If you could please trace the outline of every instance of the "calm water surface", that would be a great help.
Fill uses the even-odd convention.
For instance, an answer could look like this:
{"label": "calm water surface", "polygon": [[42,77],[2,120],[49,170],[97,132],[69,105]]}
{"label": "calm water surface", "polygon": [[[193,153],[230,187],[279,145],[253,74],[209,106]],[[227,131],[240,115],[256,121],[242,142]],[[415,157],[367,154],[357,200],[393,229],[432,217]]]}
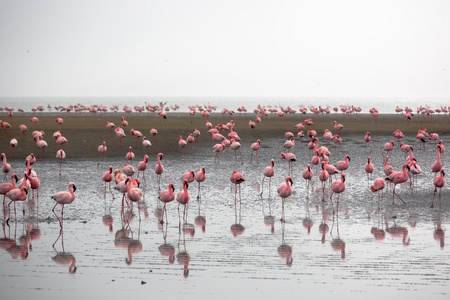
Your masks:
{"label": "calm water surface", "polygon": [[[434,299],[448,299],[450,291],[450,254],[444,239],[449,223],[450,204],[447,187],[442,190],[442,206],[437,199],[434,209],[430,207],[434,189],[430,167],[436,156],[433,145],[428,144],[425,151],[416,150],[415,155],[423,171],[411,190],[408,182],[395,189],[407,204],[402,204],[397,198],[392,206],[392,187],[386,191],[379,210],[378,196],[370,191],[364,166],[370,154],[376,169],[372,178],[383,177],[381,146],[392,139],[388,136],[373,137],[372,151],[366,148],[362,136],[346,136],[341,150],[329,146],[332,153],[330,161],[334,163],[349,153],[351,160],[346,179],[346,190],[340,197],[340,202],[332,207],[327,186],[323,197],[319,179],[315,177],[308,189],[300,174],[310,159],[306,144],[297,143],[293,149],[298,158],[293,167],[294,193],[285,203],[285,223],[281,222],[281,200],[275,191],[288,174],[287,163],[281,159],[284,139],[263,140],[256,160],[250,161],[250,141],[242,142],[242,162],[232,152],[219,154],[220,161],[216,163],[206,133],[201,136],[203,146],[194,145],[194,152],[181,159],[179,154],[165,155],[163,161],[165,168],[161,181],[161,189],[167,189],[168,183],[175,182],[176,193],[182,189],[181,173],[206,167],[207,180],[201,185],[201,198],[197,199],[197,185],[194,181],[189,187],[191,198],[188,208],[187,223],[180,227],[176,201],[167,205],[169,223],[159,224],[162,206],[157,197],[159,193],[153,168],[156,163],[157,148],[151,148],[149,166],[141,185],[144,195],[142,201],[131,210],[121,208],[121,194],[104,186],[101,176],[108,167],[122,168],[125,162],[126,145],[123,158],[108,159],[98,168],[95,160],[65,160],[59,177],[56,159],[40,160],[33,166],[41,180],[40,198],[16,204],[17,218],[11,204],[9,227],[4,220],[2,237],[14,240],[17,246],[0,251],[2,299],[51,298],[79,299],[83,297],[128,297],[161,296],[173,298],[192,298],[205,297],[217,299],[256,297],[264,299],[279,297],[292,299],[301,296],[348,298],[397,298],[420,299],[430,296]],[[76,182],[76,200],[65,207],[63,235],[59,237],[60,225],[51,210],[54,205],[51,195],[66,188],[70,181]],[[243,173],[247,180],[241,185],[241,204],[235,205],[235,192],[228,179],[234,169]],[[275,174],[271,182],[270,196],[266,179],[263,197],[259,197],[263,169],[269,165],[271,157],[275,159]],[[389,162],[398,171],[404,160],[404,154],[396,147],[391,153]],[[24,174],[23,160],[11,162],[14,172]],[[134,148],[137,159],[132,163],[135,167],[146,151]],[[404,140],[419,148],[413,136]],[[69,272],[72,261],[76,267],[76,273]],[[66,265],[56,263],[61,258],[66,259]],[[444,168],[448,161],[446,153],[443,157]],[[6,239],[2,239],[2,250],[6,247]],[[441,136],[445,145],[450,138]]]}

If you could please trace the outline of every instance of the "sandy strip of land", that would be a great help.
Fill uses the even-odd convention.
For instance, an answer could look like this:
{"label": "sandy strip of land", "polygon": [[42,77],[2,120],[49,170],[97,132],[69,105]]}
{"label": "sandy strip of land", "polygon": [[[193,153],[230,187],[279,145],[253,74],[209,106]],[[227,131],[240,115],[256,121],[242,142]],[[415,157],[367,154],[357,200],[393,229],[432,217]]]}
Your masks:
{"label": "sandy strip of land", "polygon": [[[192,116],[187,113],[169,113],[166,120],[155,114],[141,113],[122,114],[118,113],[83,113],[77,116],[74,112],[66,113],[15,113],[12,118],[3,112],[0,117],[4,121],[10,123],[11,127],[0,135],[0,151],[10,157],[10,140],[15,137],[18,141],[18,146],[15,150],[14,158],[22,159],[32,152],[39,155],[39,151],[36,146],[31,134],[35,130],[41,130],[45,132],[44,140],[48,142],[45,156],[54,159],[58,148],[52,136],[55,131],[60,130],[69,142],[63,146],[68,158],[80,158],[97,157],[97,149],[101,142],[106,141],[108,157],[124,156],[129,146],[144,153],[146,151],[136,146],[136,138],[132,137],[130,133],[131,128],[142,132],[153,144],[151,152],[160,152],[167,153],[180,151],[177,143],[180,135],[185,139],[194,129],[200,130],[202,135],[199,139],[203,142],[198,146],[210,146],[209,135],[205,126],[207,119],[214,125],[225,124],[234,119],[235,129],[243,141],[252,142],[259,138],[279,136],[282,140],[286,131],[296,132],[294,125],[310,118],[314,121],[314,125],[310,129],[316,130],[320,139],[325,129],[331,130],[333,134],[337,133],[332,123],[335,120],[344,126],[340,136],[345,140],[346,135],[360,134],[362,140],[367,130],[373,135],[392,135],[393,130],[400,129],[406,136],[415,137],[419,129],[426,129],[430,133],[435,132],[442,136],[450,132],[450,116],[444,115],[430,117],[417,115],[409,121],[401,115],[387,114],[374,118],[369,114],[347,115],[340,113],[332,113],[328,115],[296,114],[281,117],[274,115],[262,118],[262,123],[257,123],[255,129],[251,129],[248,124],[250,120],[255,121],[255,115],[251,113],[237,113],[233,115],[224,115],[220,113],[214,113],[207,118],[202,116],[198,113]],[[123,139],[123,147],[119,149],[119,142],[114,132],[110,133],[106,126],[107,121],[122,127],[121,121],[123,115],[130,124],[124,129],[127,136]],[[151,137],[149,131],[152,127],[157,129],[157,148],[155,140]],[[19,129],[19,124],[25,124],[29,130],[24,137]],[[35,116],[39,118],[39,123],[31,123],[30,118]],[[65,122],[61,125],[56,123],[56,117],[61,117]]]}

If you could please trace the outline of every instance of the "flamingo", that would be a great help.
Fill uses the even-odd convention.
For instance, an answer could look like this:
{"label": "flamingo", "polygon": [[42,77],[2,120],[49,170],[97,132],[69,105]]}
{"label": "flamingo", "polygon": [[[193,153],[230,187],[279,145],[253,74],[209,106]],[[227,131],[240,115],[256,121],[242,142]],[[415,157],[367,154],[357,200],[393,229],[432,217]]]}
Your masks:
{"label": "flamingo", "polygon": [[349,155],[346,155],[344,159],[344,161],[339,161],[335,164],[336,168],[340,171],[344,171],[348,169],[349,165],[350,157]]}
{"label": "flamingo", "polygon": [[109,183],[109,188],[111,188],[110,185],[110,183],[114,177],[113,172],[113,167],[111,166],[109,166],[108,171],[105,171],[102,176],[102,179],[105,183],[105,191],[106,189],[106,183]]}
{"label": "flamingo", "polygon": [[151,128],[149,132],[150,132],[150,135],[154,138],[154,142],[157,148],[158,145],[157,140],[157,133],[158,133],[156,129],[152,128]]}
{"label": "flamingo", "polygon": [[289,176],[285,178],[285,183],[282,183],[277,190],[278,195],[282,198],[282,216],[281,221],[284,222],[284,205],[285,199],[292,195],[293,190],[292,188],[293,182],[292,177]]}
{"label": "flamingo", "polygon": [[112,131],[115,126],[115,124],[111,122],[108,122],[107,120],[106,124],[106,128],[108,128],[110,133],[110,137],[112,135]]}
{"label": "flamingo", "polygon": [[[183,179],[183,190],[179,192],[178,193],[176,199],[178,203],[184,205],[183,220],[183,224],[186,223],[187,214],[186,213],[186,207],[190,199],[190,196],[188,190],[188,181],[187,179]],[[181,219],[179,222],[179,226],[181,226]],[[179,213],[179,204],[178,206],[178,215]]]}
{"label": "flamingo", "polygon": [[274,175],[274,159],[271,159],[271,163],[270,166],[266,167],[263,172],[263,177],[261,185],[261,198],[263,194],[264,181],[265,177],[268,177],[269,179],[269,198],[270,196],[270,189],[271,179]]}
{"label": "flamingo", "polygon": [[370,132],[366,132],[364,139],[365,143],[366,143],[366,147],[369,147],[370,149],[370,143],[371,139]]}
{"label": "flamingo", "polygon": [[432,204],[431,203],[431,208],[435,207],[434,206],[434,201],[437,188],[439,188],[439,196],[440,206],[441,204],[441,188],[444,187],[445,183],[445,179],[444,178],[445,174],[444,169],[441,169],[439,172],[440,174],[434,177],[433,182],[433,183],[435,186],[435,187]]}
{"label": "flamingo", "polygon": [[18,180],[17,174],[15,173],[14,172],[11,176],[11,183],[8,182],[4,183],[0,183],[0,194],[5,196],[4,197],[3,201],[3,205],[4,207],[6,196],[6,195],[10,190],[15,189],[16,189],[16,184]]}
{"label": "flamingo", "polygon": [[382,152],[382,156],[385,156],[384,152],[388,152],[393,150],[394,144],[393,140],[390,141],[390,142],[383,145],[382,150],[383,150]]}
{"label": "flamingo", "polygon": [[[63,227],[63,213],[65,204],[70,204],[74,201],[76,188],[75,183],[71,182],[68,184],[68,188],[69,192],[65,191],[61,191],[54,194],[51,198],[56,201],[56,203],[52,210],[53,214],[54,213],[58,220],[60,224],[61,230]],[[62,204],[61,219],[57,216],[54,210],[58,204]]]}
{"label": "flamingo", "polygon": [[296,156],[292,153],[283,153],[285,152],[281,153],[282,159],[287,160],[289,163],[289,169],[288,173],[291,174],[292,167],[292,163],[296,161]]}
{"label": "flamingo", "polygon": [[116,186],[119,182],[124,181],[125,181],[127,176],[124,174],[122,174],[122,170],[118,169],[116,169],[116,171],[115,169],[113,173],[114,175],[114,179]]}
{"label": "flamingo", "polygon": [[132,160],[135,158],[135,154],[132,152],[132,148],[133,147],[129,146],[129,150],[126,155],[126,159],[132,162]]}
{"label": "flamingo", "polygon": [[369,174],[371,179],[371,176],[374,170],[374,167],[372,163],[371,164],[371,159],[369,155],[368,157],[368,161],[365,166],[365,172],[367,173],[367,177],[370,182],[369,176]]}
{"label": "flamingo", "polygon": [[123,170],[123,172],[126,176],[131,177],[134,175],[135,171],[134,167],[132,165],[128,165],[128,163],[125,163],[125,164],[122,170]]}
{"label": "flamingo", "polygon": [[59,175],[61,175],[61,169],[62,159],[63,161],[66,157],[66,154],[63,149],[59,149],[56,154],[56,157],[59,161],[60,170],[59,171]]}
{"label": "flamingo", "polygon": [[160,190],[160,183],[161,175],[164,171],[164,168],[161,162],[162,158],[163,160],[163,155],[162,153],[158,153],[157,158],[157,163],[154,168],[154,170],[157,176],[158,190]]}
{"label": "flamingo", "polygon": [[10,151],[10,155],[12,158],[13,161],[14,159],[15,148],[17,148],[18,144],[18,142],[16,138],[12,138],[10,141],[10,147],[11,145]]}
{"label": "flamingo", "polygon": [[340,130],[343,129],[343,125],[342,124],[338,124],[337,121],[333,121],[333,125],[335,130],[338,130],[338,135],[340,135]]}
{"label": "flamingo", "polygon": [[195,178],[195,174],[194,170],[190,170],[190,171],[183,174],[180,179],[181,179],[182,182],[185,179],[187,179],[189,184],[190,183],[193,182]]}
{"label": "flamingo", "polygon": [[239,151],[240,155],[241,162],[242,162],[242,158],[240,150],[241,144],[234,139],[232,139],[234,138],[230,139],[231,145],[230,143],[230,147],[233,151],[234,149],[235,155],[235,160],[237,160],[237,155],[236,151]]}
{"label": "flamingo", "polygon": [[144,136],[142,142],[142,147],[143,145],[146,150],[146,154],[148,154],[149,150],[148,150],[152,145],[150,141]]}
{"label": "flamingo", "polygon": [[137,179],[137,178],[133,180],[129,177],[126,178],[125,182],[127,185],[127,193],[128,199],[129,199],[133,202],[138,202],[142,197],[142,192],[140,188],[138,187],[140,183],[139,179]]}
{"label": "flamingo", "polygon": [[34,190],[37,190],[37,199],[38,197],[38,192],[40,185],[40,180],[38,177],[34,177],[30,176],[31,174],[31,168],[30,166],[27,170],[27,175],[26,177],[30,183],[30,186],[33,192],[33,199],[34,197]]}
{"label": "flamingo", "polygon": [[313,170],[312,172],[310,164],[307,164],[307,168],[303,170],[302,174],[302,178],[306,180],[307,184],[306,183],[306,187],[307,189],[309,187],[309,183],[313,176]]}
{"label": "flamingo", "polygon": [[324,198],[325,183],[329,178],[329,174],[327,170],[325,168],[325,164],[326,166],[327,162],[323,161],[321,163],[322,170],[319,173],[319,180],[321,181],[322,187],[323,198],[322,201],[325,201]]}
{"label": "flamingo", "polygon": [[121,120],[122,126],[124,127],[128,126],[128,120],[127,122],[123,116],[122,115]]}
{"label": "flamingo", "polygon": [[143,172],[143,177],[145,180],[145,171],[147,167],[148,161],[149,158],[147,154],[145,154],[144,157],[143,161],[140,161],[137,165],[138,174],[137,177],[139,177],[139,173],[140,171]]}
{"label": "flamingo", "polygon": [[235,169],[230,177],[230,181],[235,185],[235,203],[236,205],[237,189],[238,184],[239,186],[239,190],[240,200],[241,198],[241,191],[240,184],[245,181],[243,174],[239,173]]}
{"label": "flamingo", "polygon": [[392,172],[393,174],[394,170],[392,166],[388,164],[388,161],[389,157],[387,154],[385,158],[383,170],[386,176],[389,176]]}
{"label": "flamingo", "polygon": [[35,141],[37,146],[41,151],[42,156],[45,158],[45,149],[47,146],[47,142],[43,140],[42,139],[39,135],[36,135],[34,138]]}
{"label": "flamingo", "polygon": [[119,148],[123,147],[122,146],[122,139],[127,136],[126,135],[123,129],[119,127],[118,127],[115,129],[114,130],[117,138],[119,138]]}
{"label": "flamingo", "polygon": [[434,162],[433,163],[431,167],[431,171],[434,173],[438,173],[442,168],[442,164],[440,154],[440,146],[441,145],[437,144],[436,149],[437,149],[436,153],[437,157],[437,160]]}
{"label": "flamingo", "polygon": [[205,181],[206,177],[206,171],[205,166],[202,166],[201,170],[195,173],[195,179],[198,183],[198,194],[197,199],[201,198],[200,197],[200,183],[204,181]]}
{"label": "flamingo", "polygon": [[183,159],[183,148],[186,147],[187,143],[184,139],[183,140],[181,135],[180,134],[178,144],[181,149],[181,156]]}
{"label": "flamingo", "polygon": [[256,139],[258,140],[256,142],[251,144],[251,148],[252,152],[251,156],[251,160],[252,162],[253,152],[255,152],[256,157],[258,163],[258,159],[257,152],[260,148],[260,139]]}
{"label": "flamingo", "polygon": [[106,143],[107,142],[103,141],[102,146],[101,144],[98,148],[98,166],[99,164],[99,156],[101,152],[102,154],[102,164],[104,159],[104,154],[106,151],[107,150]]}
{"label": "flamingo", "polygon": [[174,200],[175,198],[175,193],[174,195],[175,188],[173,183],[169,183],[168,190],[165,190],[160,193],[158,197],[164,204],[162,216],[160,222],[161,224],[165,222],[163,221],[164,217],[164,214],[166,214],[166,223],[167,221],[167,217],[166,204]]}
{"label": "flamingo", "polygon": [[288,153],[292,147],[295,146],[295,140],[287,140],[284,144],[284,148],[286,152],[287,149]]}
{"label": "flamingo", "polygon": [[7,164],[6,156],[3,152],[0,156],[0,160],[1,158],[3,162],[2,171],[4,172],[5,176],[4,175],[4,180],[6,180],[6,177],[8,173],[9,173],[11,169],[11,166],[8,162]]}
{"label": "flamingo", "polygon": [[[338,195],[337,203],[339,204],[339,200],[340,194],[341,193],[345,191],[345,174],[343,173],[341,173],[341,180],[337,180],[332,183],[331,187],[332,193],[330,197],[331,202],[332,204],[332,199],[333,193],[337,193]],[[334,213],[334,205],[333,207],[333,215]]]}
{"label": "flamingo", "polygon": [[216,144],[212,147],[213,151],[214,152],[216,153],[215,157],[215,161],[218,160],[219,160],[218,153],[223,151],[225,147],[223,141],[222,143],[218,143]]}
{"label": "flamingo", "polygon": [[[11,190],[7,192],[5,196],[9,198],[11,200],[8,206],[13,202],[14,202],[14,208],[15,214],[16,216],[16,212],[15,205],[16,201],[25,201],[27,198],[28,193],[28,189],[24,186],[21,187],[12,189]],[[8,220],[9,220],[8,218],[7,222],[8,224]]]}
{"label": "flamingo", "polygon": [[393,205],[394,203],[394,199],[395,195],[404,203],[405,203],[401,197],[396,193],[395,192],[395,188],[397,184],[399,184],[403,183],[407,181],[409,177],[406,170],[407,168],[409,171],[409,167],[408,164],[404,164],[402,167],[402,171],[400,172],[393,172],[384,179],[393,183],[394,183],[393,196]]}
{"label": "flamingo", "polygon": [[379,197],[380,196],[379,192],[385,188],[386,184],[385,179],[383,178],[377,178],[373,183],[370,188],[372,192],[378,192]]}

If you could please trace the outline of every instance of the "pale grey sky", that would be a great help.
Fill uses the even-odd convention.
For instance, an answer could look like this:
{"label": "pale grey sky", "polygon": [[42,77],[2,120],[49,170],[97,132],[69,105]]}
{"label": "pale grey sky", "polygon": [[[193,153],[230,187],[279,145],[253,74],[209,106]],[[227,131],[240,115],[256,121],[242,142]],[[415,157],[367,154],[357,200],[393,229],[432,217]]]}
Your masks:
{"label": "pale grey sky", "polygon": [[375,1],[354,0],[240,1],[191,0],[187,1],[110,1],[88,0],[82,1],[0,0],[0,96],[227,96],[356,97],[360,96],[393,97],[450,97],[450,1],[379,0]]}

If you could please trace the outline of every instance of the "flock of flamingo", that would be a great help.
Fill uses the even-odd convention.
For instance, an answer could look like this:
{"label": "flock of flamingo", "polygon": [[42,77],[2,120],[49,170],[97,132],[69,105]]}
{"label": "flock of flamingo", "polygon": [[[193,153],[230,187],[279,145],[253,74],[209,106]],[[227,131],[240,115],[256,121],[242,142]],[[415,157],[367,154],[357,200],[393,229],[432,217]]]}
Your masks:
{"label": "flock of flamingo", "polygon": [[[332,203],[333,194],[338,194],[337,201],[339,201],[339,195],[345,191],[345,172],[349,166],[351,156],[345,155],[344,160],[332,164],[329,159],[330,151],[326,146],[319,146],[319,136],[313,128],[313,119],[307,119],[302,123],[295,124],[296,134],[286,131],[284,149],[281,158],[289,162],[289,174],[276,190],[283,203],[293,193],[292,163],[296,161],[295,153],[290,152],[295,145],[296,140],[302,142],[304,138],[309,138],[308,148],[313,155],[302,173],[302,178],[308,182],[314,177],[313,166],[321,166],[317,176],[322,183],[323,196],[328,180],[331,193],[330,199]],[[403,199],[395,192],[395,187],[422,172],[414,155],[412,146],[401,143],[399,148],[405,155],[405,162],[400,170],[395,171],[388,163],[388,152],[394,150],[394,142],[392,141],[382,146],[382,153],[385,158],[384,169],[385,177],[375,179],[371,187],[372,192],[380,192],[386,187],[386,183],[393,183],[393,205],[396,196],[404,203]],[[121,169],[114,170],[111,165],[101,178],[105,183],[115,182],[115,189],[123,194],[122,205],[125,201],[138,202],[142,197],[142,192],[139,188],[140,181],[137,177],[133,179],[135,172],[132,162],[135,157],[131,146],[126,154],[127,162]],[[0,183],[0,193],[4,195],[3,206],[5,212],[5,198],[11,199],[8,206],[13,202],[26,200],[30,190],[39,190],[40,181],[32,167],[36,160],[35,155],[31,154],[26,159],[27,168],[23,173],[23,178],[18,182],[17,172],[11,175],[11,182]],[[236,160],[241,147],[239,134],[234,130],[235,124],[231,119],[230,123],[213,126],[208,120],[205,125],[213,141],[217,142],[212,148],[218,161],[219,153],[228,148],[234,151]],[[167,190],[161,191],[159,198],[164,204],[164,212],[167,204],[175,199],[182,205],[186,206],[190,198],[188,187],[191,182],[197,181],[200,196],[200,183],[206,180],[205,166],[198,172],[191,171],[182,175],[183,187],[175,196],[174,183],[170,183]],[[418,132],[416,137],[423,147],[426,140],[436,141],[436,160],[430,168],[437,175],[432,179],[435,186],[434,196],[439,188],[439,199],[441,199],[441,189],[445,186],[444,171],[440,157],[445,148],[437,133],[428,133],[425,129]],[[57,203],[52,211],[58,219],[62,229],[64,205],[72,203],[75,198],[75,183],[71,182],[68,186],[68,191],[57,192],[52,198]],[[265,116],[276,111],[279,116],[291,112],[292,108],[268,109],[260,106],[254,110],[255,121],[249,120],[249,128],[254,129],[261,120],[260,115]],[[339,145],[343,142],[340,133],[344,126],[334,121],[333,128],[339,133],[332,135],[330,130],[325,129],[323,139]],[[121,121],[122,128],[108,121],[105,127],[114,132],[122,145],[122,138],[126,136],[124,129],[129,124],[122,116]],[[57,145],[61,146],[56,155],[60,164],[66,155],[62,147],[67,141],[59,129],[53,135]],[[185,148],[200,136],[200,131],[196,129],[184,140],[180,134],[178,145],[182,155]],[[158,153],[154,171],[157,177],[158,189],[161,189],[160,182],[161,174],[165,171],[162,163],[163,153]],[[44,150],[48,144],[43,140],[44,132],[35,130],[32,134],[38,149]],[[229,179],[240,193],[240,184],[245,181],[244,175],[234,170]],[[147,149],[153,145],[140,131],[131,129],[130,134],[137,138],[136,143],[143,136],[142,145]],[[275,174],[273,158],[270,165],[263,170],[262,188],[266,177],[270,180]],[[138,177],[140,172],[145,172],[149,159],[147,153],[137,165]],[[203,112],[209,113],[214,107],[191,106],[189,114],[195,114],[196,109],[201,110],[202,116],[209,116]],[[427,114],[447,112],[445,107],[434,110],[422,107],[417,109],[418,113]],[[3,152],[0,157],[3,161],[2,170],[6,177],[12,167],[7,163],[6,156]],[[261,143],[259,139],[251,145],[251,160],[254,152],[256,157]],[[360,112],[359,108],[350,106],[340,108],[343,113]],[[370,176],[374,170],[370,156],[364,170]],[[107,149],[104,141],[98,148],[98,154],[102,156],[102,163]],[[309,108],[312,113],[329,113],[329,107],[323,108]],[[160,113],[168,110],[161,102],[160,106],[152,106],[151,110]],[[404,136],[400,130],[395,130],[392,135],[399,141]],[[54,210],[58,204],[62,204],[61,219],[56,215]],[[24,135],[28,130],[26,124],[20,124],[19,129]],[[156,143],[157,129],[151,128],[150,133]],[[367,146],[371,141],[370,131],[364,137]],[[412,112],[411,108],[405,108],[405,117],[409,118]],[[7,129],[11,127],[9,123],[0,121],[1,127]],[[17,139],[13,138],[10,143],[12,149],[17,145]],[[32,117],[29,122],[38,123],[38,117]],[[86,108],[80,109],[75,105],[74,111],[90,110]],[[57,118],[56,123],[63,124],[63,118]],[[340,175],[340,179],[332,181],[332,176]],[[221,113],[234,113],[234,111],[225,109]],[[238,112],[246,111],[245,107],[239,107]],[[5,108],[12,118],[12,109]],[[399,113],[404,110],[397,107],[395,111]],[[374,107],[370,113],[378,113]],[[302,107],[301,112],[306,114],[306,109]],[[60,111],[71,111],[60,107]],[[124,111],[131,112],[125,106]],[[333,111],[339,111],[336,106]],[[147,111],[151,108],[147,104]],[[306,133],[301,129],[308,129]]]}

